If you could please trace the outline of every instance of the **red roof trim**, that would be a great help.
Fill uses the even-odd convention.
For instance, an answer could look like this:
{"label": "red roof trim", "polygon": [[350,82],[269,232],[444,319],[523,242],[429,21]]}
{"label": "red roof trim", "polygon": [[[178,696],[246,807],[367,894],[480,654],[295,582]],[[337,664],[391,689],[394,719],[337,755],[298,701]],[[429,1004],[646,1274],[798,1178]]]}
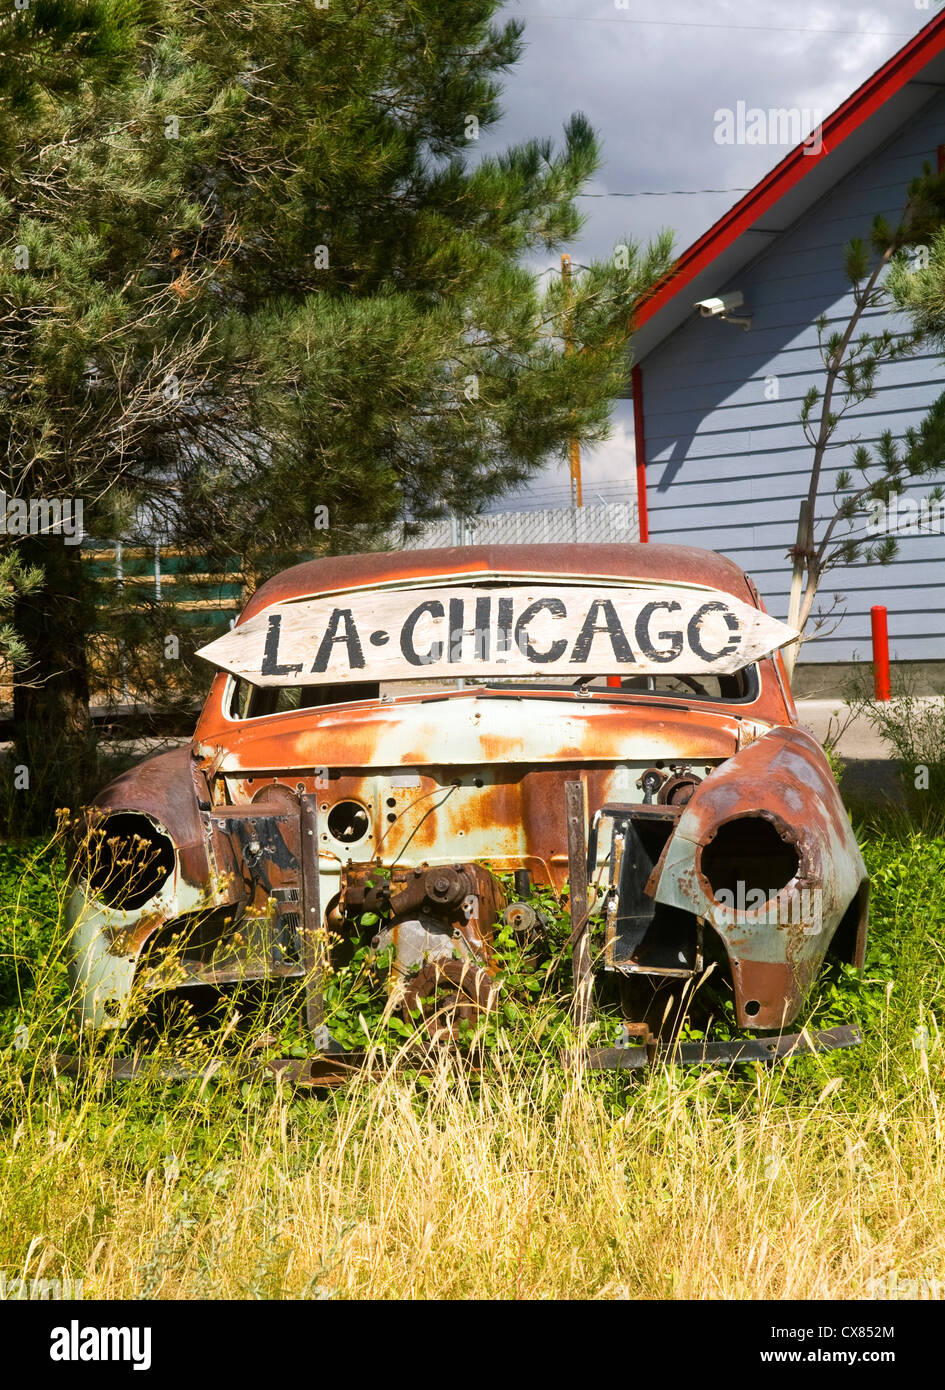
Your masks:
{"label": "red roof trim", "polygon": [[797,146],[749,192],[682,254],[673,271],[639,308],[635,316],[635,326],[640,327],[649,320],[786,193],[874,114],[930,61],[945,49],[945,14],[941,12],[823,122],[821,150],[818,154],[805,154],[803,144]]}

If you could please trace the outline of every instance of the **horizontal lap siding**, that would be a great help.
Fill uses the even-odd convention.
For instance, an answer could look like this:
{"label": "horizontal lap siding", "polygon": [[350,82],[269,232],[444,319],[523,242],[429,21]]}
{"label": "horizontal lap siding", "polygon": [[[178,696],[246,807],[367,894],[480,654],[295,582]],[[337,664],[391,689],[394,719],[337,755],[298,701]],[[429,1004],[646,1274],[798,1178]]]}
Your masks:
{"label": "horizontal lap siding", "polygon": [[[855,172],[791,229],[776,237],[748,268],[714,292],[741,290],[753,325],[747,334],[736,326],[693,316],[643,362],[650,532],[652,540],[697,545],[727,553],[751,573],[774,615],[785,617],[790,578],[786,551],[793,542],[799,502],[806,493],[811,454],[797,417],[808,386],[824,384],[815,321],[825,315],[829,333],[845,323],[853,304],[843,271],[843,246],[855,235],[868,241],[875,213],[895,221],[904,203],[906,186],[927,161],[934,169],[938,144],[945,143],[945,97],[938,97],[865,167]],[[807,646],[804,660],[827,662],[869,656],[871,604],[884,603],[888,607],[891,649],[895,659],[945,660],[945,535],[900,536],[898,557],[887,566],[857,565],[828,572],[817,601],[826,610],[837,592],[845,596],[845,613],[835,632]],[[856,443],[874,446],[885,429],[900,439],[945,389],[945,367],[937,353],[927,350],[887,367],[877,375],[877,394],[848,415],[836,435],[845,445],[828,453],[822,500],[833,490],[839,467],[848,467]],[[863,327],[903,329],[903,317],[872,313]],[[936,480],[911,484],[908,495],[923,498]],[[778,400],[765,400],[766,377],[778,380]]]}

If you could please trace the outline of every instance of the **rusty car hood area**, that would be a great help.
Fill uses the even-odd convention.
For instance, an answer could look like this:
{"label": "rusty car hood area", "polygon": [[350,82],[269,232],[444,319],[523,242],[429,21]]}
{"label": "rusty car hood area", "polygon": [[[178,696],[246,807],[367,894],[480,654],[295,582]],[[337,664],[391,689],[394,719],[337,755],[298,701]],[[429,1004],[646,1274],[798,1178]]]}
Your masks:
{"label": "rusty car hood area", "polygon": [[728,757],[737,750],[744,718],[727,712],[701,709],[672,701],[607,700],[603,695],[580,699],[564,692],[553,697],[537,692],[481,692],[472,690],[401,698],[388,704],[326,710],[313,719],[305,710],[249,722],[234,740],[232,727],[202,723],[193,749],[200,759],[215,762],[218,772],[275,770],[280,764],[299,769],[326,766],[355,767],[554,762],[561,759],[646,760],[657,744],[681,757]]}

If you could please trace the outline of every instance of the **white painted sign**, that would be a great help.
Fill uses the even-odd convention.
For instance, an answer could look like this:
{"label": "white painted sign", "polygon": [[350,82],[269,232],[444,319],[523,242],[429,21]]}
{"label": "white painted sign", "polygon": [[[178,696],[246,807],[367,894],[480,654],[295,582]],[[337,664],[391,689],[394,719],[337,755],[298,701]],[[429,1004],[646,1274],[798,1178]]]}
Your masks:
{"label": "white painted sign", "polygon": [[705,589],[621,587],[597,583],[572,586],[532,580],[521,585],[430,588],[345,594],[274,605],[200,650],[199,656],[258,685],[311,685],[342,680],[387,681],[427,677],[536,676],[678,673],[691,675],[734,672],[795,639],[795,630],[723,592]]}

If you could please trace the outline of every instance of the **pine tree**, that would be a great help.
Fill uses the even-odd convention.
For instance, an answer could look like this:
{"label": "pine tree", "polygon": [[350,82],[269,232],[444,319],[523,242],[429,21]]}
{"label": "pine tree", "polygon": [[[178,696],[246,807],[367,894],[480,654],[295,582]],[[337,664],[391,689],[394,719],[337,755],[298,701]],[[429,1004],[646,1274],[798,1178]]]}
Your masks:
{"label": "pine tree", "polygon": [[135,0],[15,0],[14,7],[0,17],[0,154],[8,155],[16,123],[36,115],[45,96],[75,94],[87,80],[107,81],[119,73],[135,46],[140,26],[148,18],[146,5]]}
{"label": "pine tree", "polygon": [[[641,253],[628,238],[616,258],[575,275],[567,298],[557,275],[542,284],[522,259],[573,239],[581,223],[573,199],[600,161],[596,139],[583,116],[569,119],[560,151],[541,139],[476,162],[476,137],[499,119],[499,78],[521,52],[521,24],[492,25],[498,0],[415,0],[403,5],[309,0],[237,11],[217,0],[170,2],[121,80],[56,100],[20,123],[16,160],[0,181],[0,224],[7,249],[0,276],[0,341],[9,373],[0,411],[8,493],[83,498],[87,532],[105,537],[134,517],[140,530],[243,556],[258,571],[295,546],[341,550],[375,543],[395,522],[410,527],[446,508],[470,515],[567,449],[570,437],[589,444],[605,435],[612,401],[625,381],[627,340],[634,306],[668,265],[668,237]],[[17,725],[36,747],[66,733],[71,753],[58,761],[48,796],[74,798],[89,739],[86,643],[94,597],[77,549],[45,535],[21,541],[23,560],[43,567],[47,583],[17,609],[46,684],[17,690]]]}
{"label": "pine tree", "polygon": [[[0,20],[0,158],[12,176],[19,156],[33,154],[27,131],[40,129],[42,113],[64,97],[80,92],[87,83],[114,80],[132,58],[148,13],[149,0],[19,0]],[[43,591],[44,575],[5,534],[0,560],[0,660],[6,677],[15,674],[19,688],[42,689],[48,672],[39,653],[39,660],[12,619],[15,610],[23,611]],[[3,327],[16,329],[16,293],[0,300]],[[23,244],[15,241],[6,258],[16,268],[25,265]],[[16,465],[5,470],[4,485],[18,496]],[[0,194],[0,211],[9,230],[12,210]]]}

